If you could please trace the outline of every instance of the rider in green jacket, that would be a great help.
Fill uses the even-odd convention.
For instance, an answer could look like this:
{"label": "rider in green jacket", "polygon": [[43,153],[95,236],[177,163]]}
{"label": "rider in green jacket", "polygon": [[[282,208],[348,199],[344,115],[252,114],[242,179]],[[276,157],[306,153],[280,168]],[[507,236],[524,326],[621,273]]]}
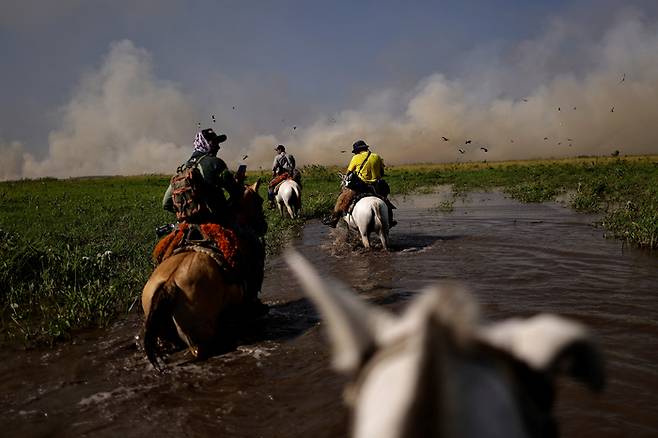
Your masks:
{"label": "rider in green jacket", "polygon": [[[205,203],[210,213],[208,217],[199,218],[199,222],[207,222],[226,223],[228,217],[231,199],[237,199],[241,196],[244,189],[238,182],[223,160],[215,156],[220,148],[219,144],[227,139],[225,134],[218,135],[209,127],[197,133],[194,143],[194,152],[184,165],[191,165],[196,161],[204,182]],[[175,212],[174,203],[172,197],[172,185],[170,184],[164,195],[162,202],[163,208],[168,211]],[[225,191],[229,194],[229,199],[226,198]]]}

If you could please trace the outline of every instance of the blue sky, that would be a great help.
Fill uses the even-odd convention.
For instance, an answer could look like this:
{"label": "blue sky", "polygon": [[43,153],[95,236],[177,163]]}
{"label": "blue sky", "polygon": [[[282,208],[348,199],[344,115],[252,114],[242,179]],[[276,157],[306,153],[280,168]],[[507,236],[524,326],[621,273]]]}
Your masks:
{"label": "blue sky", "polygon": [[[173,88],[184,107],[175,114],[186,114],[207,124],[210,112],[219,115],[220,130],[227,132],[234,148],[253,150],[269,140],[286,141],[291,126],[307,127],[323,120],[349,115],[350,110],[363,113],[367,102],[384,100],[392,113],[408,113],[411,100],[436,76],[465,90],[477,86],[479,91],[464,98],[491,104],[492,99],[514,99],[537,92],[563,75],[572,75],[577,81],[600,67],[599,48],[616,36],[610,29],[632,19],[642,25],[638,38],[654,35],[658,10],[657,2],[640,0],[512,1],[316,1],[225,1],[139,0],[135,1],[83,0],[2,0],[0,31],[1,76],[0,145],[17,153],[14,163],[24,165],[26,153],[36,162],[54,156],[53,143],[80,130],[80,101],[109,105],[99,89],[83,98],[87,82],[112,81],[101,73],[110,61],[136,57],[149,79],[125,85],[140,94],[146,80],[160,90]],[[181,119],[168,140],[181,149],[194,132],[196,121]],[[529,52],[547,53],[540,61],[532,60]],[[116,166],[98,170],[102,173],[122,170]],[[121,41],[130,45],[112,52]],[[134,142],[145,142],[143,133]],[[359,133],[353,129],[345,137]]]}

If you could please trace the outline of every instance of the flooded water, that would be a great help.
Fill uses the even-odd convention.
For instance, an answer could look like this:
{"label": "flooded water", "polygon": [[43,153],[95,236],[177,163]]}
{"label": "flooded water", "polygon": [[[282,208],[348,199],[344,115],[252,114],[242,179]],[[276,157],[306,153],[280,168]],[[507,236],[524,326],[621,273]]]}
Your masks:
{"label": "flooded water", "polygon": [[[594,218],[577,214],[558,204],[521,204],[494,193],[475,193],[455,203],[453,212],[439,211],[440,193],[397,199],[399,225],[391,231],[392,252],[365,253],[344,242],[340,231],[332,231],[316,222],[309,223],[295,246],[325,274],[340,278],[368,300],[396,311],[402,309],[419,289],[438,279],[456,279],[465,282],[480,300],[484,316],[492,320],[552,311],[584,322],[596,334],[605,353],[609,384],[603,394],[594,395],[563,378],[559,382],[557,410],[563,437],[623,437],[658,436],[658,254],[626,247],[620,241],[604,239],[602,230],[590,226]],[[133,341],[142,320],[137,312],[108,329],[79,335],[73,344],[60,345],[51,350],[17,351],[5,349],[0,354],[0,435],[26,437],[49,436],[104,436],[342,437],[348,434],[350,417],[342,402],[342,388],[346,380],[329,369],[329,349],[318,317],[279,257],[268,260],[263,300],[272,306],[270,314],[245,334],[237,350],[193,364],[183,352],[171,355],[165,375],[155,373]]]}

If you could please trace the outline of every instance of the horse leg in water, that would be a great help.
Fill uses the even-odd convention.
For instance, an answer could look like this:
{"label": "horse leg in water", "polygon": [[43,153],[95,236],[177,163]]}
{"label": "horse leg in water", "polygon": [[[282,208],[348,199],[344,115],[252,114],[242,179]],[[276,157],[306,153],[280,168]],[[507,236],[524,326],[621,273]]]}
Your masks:
{"label": "horse leg in water", "polygon": [[363,228],[360,227],[359,230],[360,236],[365,249],[370,250],[371,248],[368,235],[367,226]]}

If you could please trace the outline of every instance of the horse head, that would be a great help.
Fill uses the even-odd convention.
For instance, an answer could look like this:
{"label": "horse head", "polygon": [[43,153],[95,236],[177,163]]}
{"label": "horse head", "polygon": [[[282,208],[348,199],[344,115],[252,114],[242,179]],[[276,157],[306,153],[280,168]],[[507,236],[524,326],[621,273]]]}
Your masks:
{"label": "horse head", "polygon": [[523,320],[510,320],[483,326],[479,321],[477,304],[470,294],[455,283],[431,288],[416,298],[400,317],[361,300],[352,292],[334,282],[326,282],[300,254],[291,252],[287,256],[287,262],[322,315],[334,350],[334,368],[354,378],[345,395],[354,413],[354,437],[398,438],[411,436],[434,437],[524,437],[557,435],[557,428],[552,412],[554,396],[554,379],[559,372],[565,371],[594,390],[602,389],[604,377],[601,357],[589,334],[581,324],[552,315],[540,315]]}
{"label": "horse head", "polygon": [[237,201],[235,221],[239,226],[251,228],[258,236],[264,236],[267,231],[267,224],[263,210],[263,199],[258,193],[258,189],[261,183],[259,178],[253,185],[246,185],[242,197]]}

